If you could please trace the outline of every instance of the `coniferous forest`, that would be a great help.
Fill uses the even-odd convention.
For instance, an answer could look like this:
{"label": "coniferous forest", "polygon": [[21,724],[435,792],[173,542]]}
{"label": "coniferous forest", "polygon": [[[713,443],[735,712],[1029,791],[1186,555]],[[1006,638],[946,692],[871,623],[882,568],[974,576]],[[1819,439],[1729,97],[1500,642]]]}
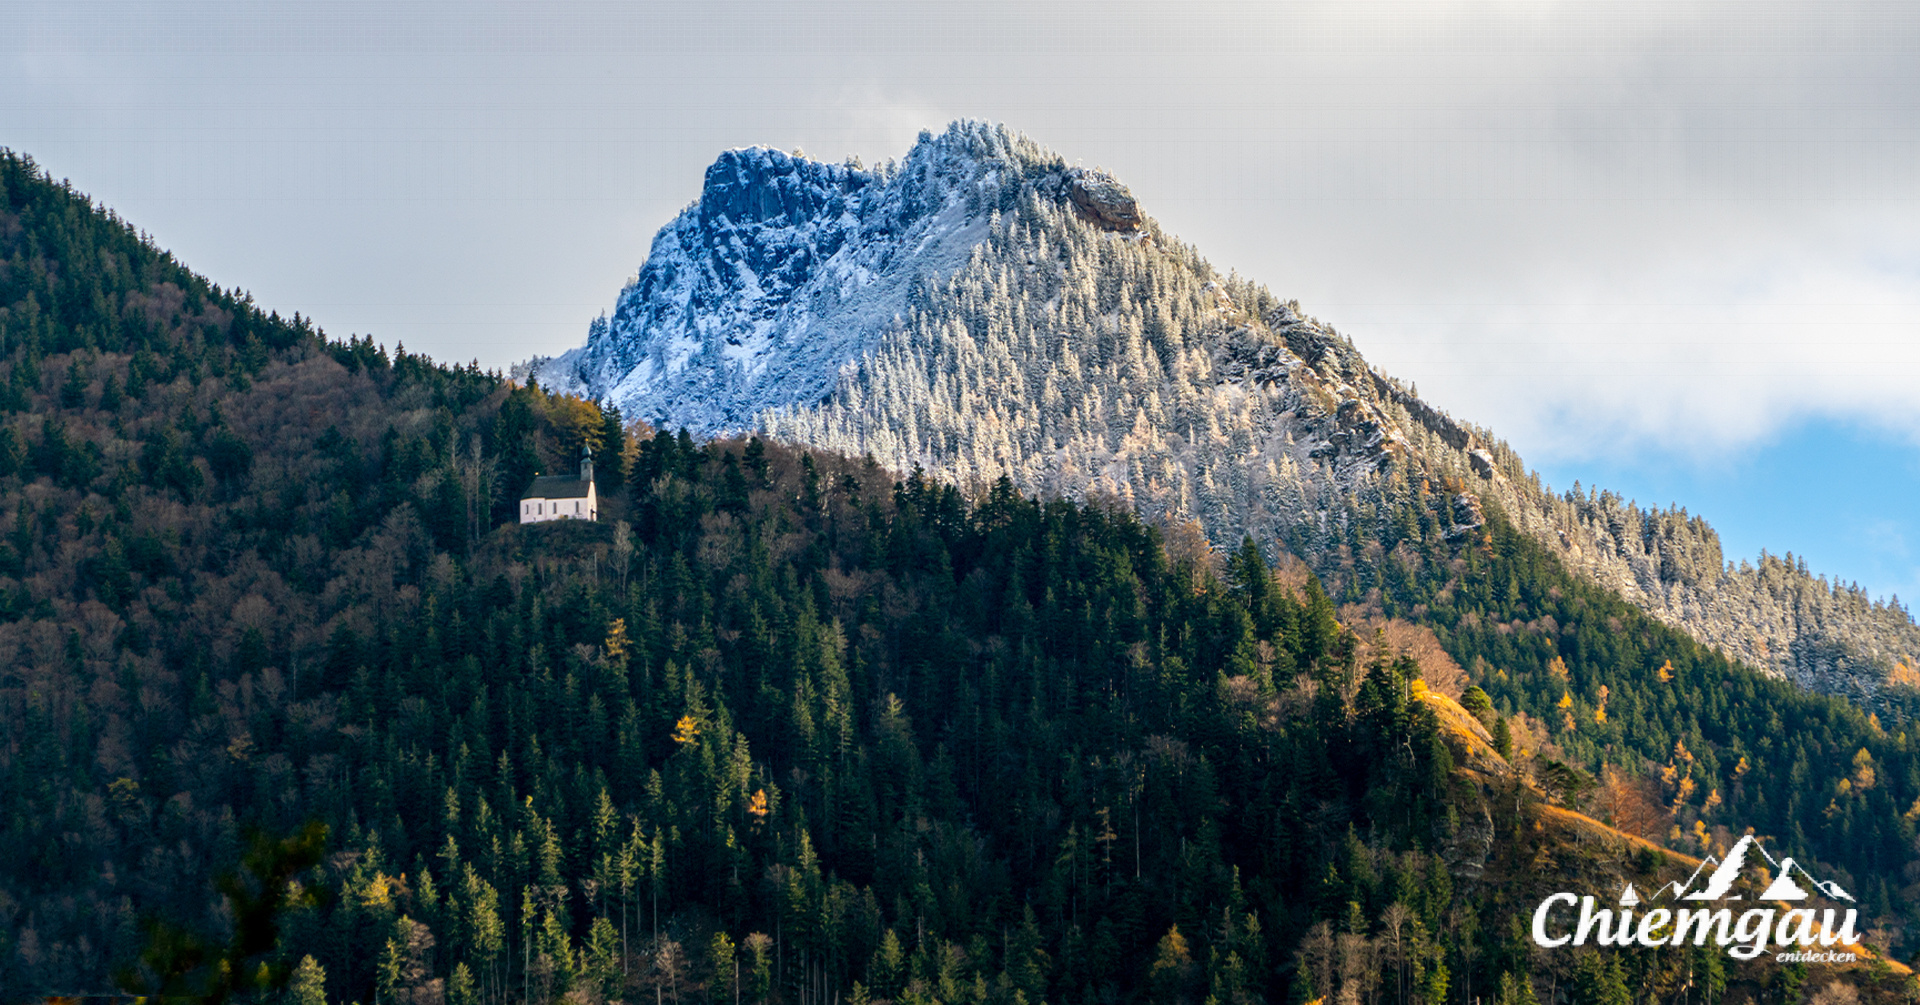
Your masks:
{"label": "coniferous forest", "polygon": [[[1885,721],[1729,662],[1566,571],[1496,514],[1471,538],[1445,535],[1442,491],[1351,534],[1349,565],[1325,584],[1293,565],[1271,569],[1252,542],[1207,542],[1100,506],[1022,498],[1004,482],[972,498],[931,478],[755,439],[705,441],[625,423],[614,410],[356,339],[341,342],[208,283],[21,156],[0,161],[0,999],[113,991],[318,1003],[719,1003],[1494,1002],[1802,1001],[1833,977],[1798,965],[1737,966],[1716,950],[1558,954],[1534,948],[1523,925],[1541,891],[1663,872],[1752,828],[1856,892],[1878,948],[1904,959],[1920,886],[1920,764],[1897,702]],[[517,495],[537,472],[565,470],[585,446],[595,449],[603,522],[518,525]],[[1569,808],[1647,840],[1624,864],[1552,824]],[[1904,970],[1881,962],[1845,976],[1865,994],[1911,994]],[[1442,716],[1462,707],[1485,731],[1489,756]],[[1390,629],[1432,640],[1440,656],[1388,643]]]}

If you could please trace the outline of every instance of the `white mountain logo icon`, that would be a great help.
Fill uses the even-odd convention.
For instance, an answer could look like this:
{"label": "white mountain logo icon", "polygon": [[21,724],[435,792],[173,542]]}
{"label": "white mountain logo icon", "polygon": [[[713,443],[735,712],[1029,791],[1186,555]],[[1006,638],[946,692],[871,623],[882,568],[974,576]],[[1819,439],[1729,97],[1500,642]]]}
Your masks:
{"label": "white mountain logo icon", "polygon": [[[1751,834],[1741,837],[1721,860],[1709,855],[1686,881],[1669,883],[1659,889],[1655,896],[1670,895],[1675,899],[1693,902],[1742,899],[1729,893],[1746,865],[1750,852],[1757,852],[1775,874],[1773,880],[1759,896],[1761,900],[1805,900],[1811,896],[1808,887],[1827,897],[1852,903],[1856,899],[1834,882],[1817,879],[1790,856],[1776,860]],[[1708,866],[1715,866],[1700,889],[1691,889]],[[1796,873],[1805,880],[1805,885],[1795,879]]]}

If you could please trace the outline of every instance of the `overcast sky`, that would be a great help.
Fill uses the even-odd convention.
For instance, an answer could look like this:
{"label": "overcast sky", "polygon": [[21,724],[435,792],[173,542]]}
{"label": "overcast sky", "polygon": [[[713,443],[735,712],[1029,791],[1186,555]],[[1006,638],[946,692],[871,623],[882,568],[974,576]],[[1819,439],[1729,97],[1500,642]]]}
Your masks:
{"label": "overcast sky", "polygon": [[1167,229],[1349,334],[1370,358],[1457,415],[1495,429],[1560,486],[1597,480],[1655,506],[1678,502],[1714,521],[1734,558],[1792,549],[1822,571],[1912,600],[1920,579],[1920,3],[1900,2],[1184,2],[484,3],[100,3],[9,0],[0,41],[0,139],[105,202],[215,281],[251,290],[263,305],[447,359],[495,366],[572,347],[640,264],[654,230],[697,195],[703,168],[725,147],[761,144],[871,162],[903,154],[919,130],[965,116],[1007,123],[1068,157],[1115,172]]}

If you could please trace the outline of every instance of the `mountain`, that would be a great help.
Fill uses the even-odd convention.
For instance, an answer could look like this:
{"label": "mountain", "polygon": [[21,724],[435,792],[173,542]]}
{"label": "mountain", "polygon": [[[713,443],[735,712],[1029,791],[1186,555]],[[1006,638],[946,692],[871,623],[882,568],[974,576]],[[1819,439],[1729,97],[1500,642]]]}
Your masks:
{"label": "mountain", "polygon": [[1448,416],[1369,364],[1338,331],[1252,283],[1221,273],[1143,214],[1127,189],[1107,174],[1078,167],[1003,127],[964,122],[922,137],[902,161],[867,171],[762,149],[727,151],[708,171],[700,200],[661,230],[645,263],[580,349],[531,365],[542,385],[616,403],[627,415],[704,436],[756,429],[793,442],[873,457],[898,472],[920,467],[965,487],[1008,476],[1019,491],[1121,501],[1154,522],[1197,520],[1216,543],[1252,535],[1268,552],[1293,551],[1336,585],[1356,582],[1351,570],[1417,535],[1409,523],[1454,539],[1477,535],[1491,506],[1583,576],[1733,657],[1811,688],[1873,703],[1891,675],[1909,682],[1920,663],[1920,631],[1905,608],[1816,576],[1792,556],[1728,563],[1710,526],[1682,510],[1644,510],[1606,491],[1552,493],[1490,432]]}
{"label": "mountain", "polygon": [[[491,1005],[635,1001],[751,1005],[1193,1002],[1559,1000],[1622,1000],[1628,985],[1672,1001],[1698,980],[1737,999],[1787,1000],[1829,982],[1873,1002],[1912,999],[1911,973],[1891,961],[1811,970],[1702,954],[1537,953],[1524,932],[1531,906],[1552,890],[1657,889],[1750,827],[1856,895],[1874,946],[1905,958],[1920,927],[1920,752],[1851,705],[1742,668],[1582,578],[1490,507],[1477,531],[1448,536],[1436,509],[1398,511],[1422,531],[1337,571],[1380,609],[1340,611],[1310,570],[1145,523],[1123,507],[1027,497],[1000,481],[976,493],[862,458],[764,440],[649,433],[593,402],[325,333],[207,281],[25,158],[0,150],[0,1000],[131,991],[247,1002]],[[591,446],[604,522],[517,523],[518,493]],[[1112,182],[1081,174],[1066,198],[1122,234],[1136,216]]]}

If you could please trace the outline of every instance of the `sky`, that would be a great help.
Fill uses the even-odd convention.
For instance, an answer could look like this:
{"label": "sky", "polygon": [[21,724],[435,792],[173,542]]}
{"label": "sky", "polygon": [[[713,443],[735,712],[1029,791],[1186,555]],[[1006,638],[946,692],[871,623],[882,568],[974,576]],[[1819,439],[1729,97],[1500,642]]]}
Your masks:
{"label": "sky", "polygon": [[697,196],[704,167],[724,148],[760,144],[871,163],[904,154],[918,132],[964,116],[1005,123],[1068,157],[1117,174],[1167,230],[1345,332],[1378,367],[1415,383],[1424,398],[1507,439],[1555,488],[1601,485],[1653,506],[1681,505],[1716,525],[1730,560],[1793,551],[1820,572],[1883,596],[1920,597],[1920,6],[1905,0],[1563,2],[1559,0],[833,2],[113,2],[9,0],[0,43],[0,140],[95,196],[215,282],[250,290],[261,305],[444,359],[498,367],[573,347],[643,261],[652,233]]}

